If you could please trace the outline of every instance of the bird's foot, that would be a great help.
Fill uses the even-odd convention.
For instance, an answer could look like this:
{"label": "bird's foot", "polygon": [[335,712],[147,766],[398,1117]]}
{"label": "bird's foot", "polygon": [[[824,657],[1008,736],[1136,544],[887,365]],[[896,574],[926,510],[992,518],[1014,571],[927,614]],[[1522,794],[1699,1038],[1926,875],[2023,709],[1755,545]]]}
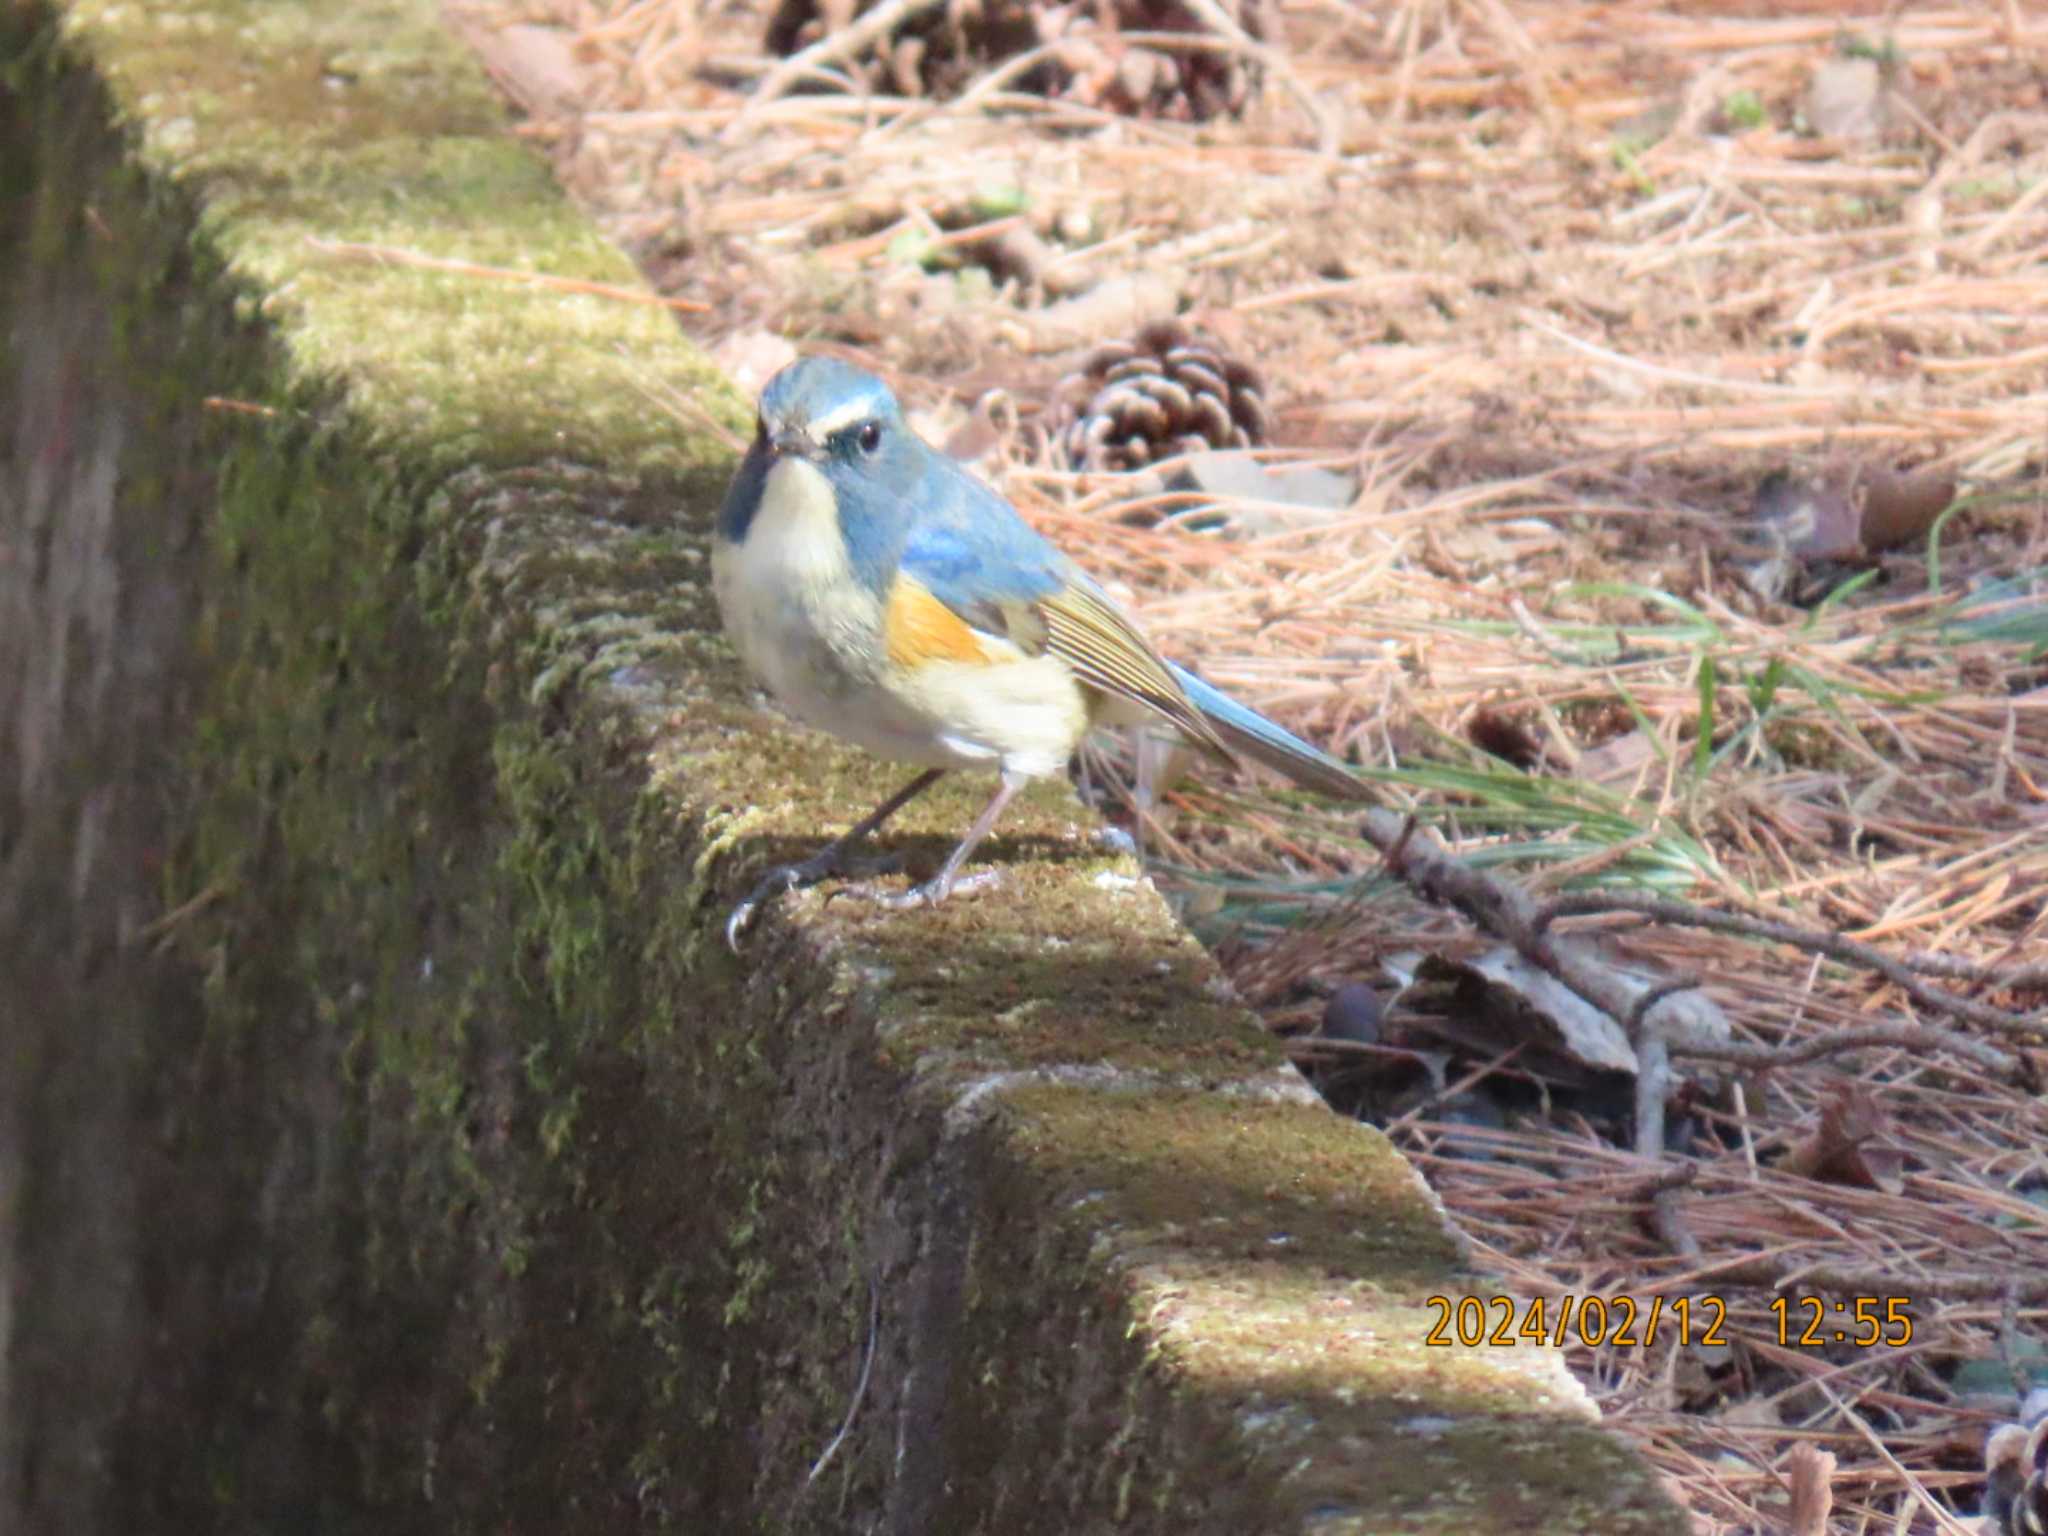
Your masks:
{"label": "bird's foot", "polygon": [[968,876],[948,878],[943,875],[901,891],[882,891],[864,887],[852,887],[845,890],[844,895],[873,903],[890,911],[904,911],[937,905],[952,896],[972,895],[1000,884],[1000,871],[990,870]]}
{"label": "bird's foot", "polygon": [[741,938],[761,905],[790,890],[803,888],[835,876],[866,877],[891,873],[900,867],[901,859],[894,855],[855,860],[841,844],[834,842],[809,859],[770,869],[732,910],[724,931],[729,947],[737,954]]}

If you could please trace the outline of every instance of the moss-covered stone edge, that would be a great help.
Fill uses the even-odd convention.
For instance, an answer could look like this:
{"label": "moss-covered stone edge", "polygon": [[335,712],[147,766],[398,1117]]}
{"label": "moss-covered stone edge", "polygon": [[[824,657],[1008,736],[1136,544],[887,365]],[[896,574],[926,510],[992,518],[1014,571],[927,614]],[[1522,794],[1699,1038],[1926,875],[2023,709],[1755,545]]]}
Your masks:
{"label": "moss-covered stone edge", "polygon": [[[552,456],[630,471],[678,473],[722,463],[728,454],[711,431],[682,431],[648,396],[696,401],[701,420],[738,425],[747,413],[706,359],[681,344],[666,310],[609,297],[595,285],[637,291],[633,267],[558,191],[543,157],[509,133],[502,101],[480,67],[420,0],[365,0],[342,7],[274,0],[73,0],[56,8],[62,33],[89,55],[120,107],[139,162],[193,192],[199,230],[241,280],[243,309],[275,323],[289,376],[300,385],[343,379],[360,428],[422,468],[525,464]],[[558,281],[525,282],[484,268]]]}
{"label": "moss-covered stone edge", "polygon": [[[862,774],[805,746],[780,765],[745,740],[715,653],[688,631],[702,597],[697,561],[660,525],[675,506],[706,506],[708,478],[643,458],[623,480],[531,455],[539,437],[458,451],[366,404],[354,377],[288,346],[273,389],[251,402],[278,414],[224,454],[220,548],[224,585],[205,641],[219,668],[196,765],[199,814],[167,880],[167,910],[194,912],[176,934],[211,980],[214,1032],[196,1069],[234,1105],[281,1087],[305,1116],[264,1113],[280,1139],[308,1134],[369,1192],[336,1262],[351,1278],[339,1298],[303,1262],[307,1326],[280,1343],[303,1373],[301,1390],[376,1500],[405,1501],[486,1469],[494,1500],[563,1495],[594,1465],[618,1469],[619,1425],[641,1429],[613,1509],[681,1521],[774,1473],[733,1455],[696,1489],[672,1487],[678,1426],[744,1422],[768,1388],[729,1369],[706,1375],[697,1339],[796,1336],[820,1346],[808,1396],[821,1440],[833,1421],[862,1319],[861,1201],[843,1188],[821,1212],[843,1294],[830,1343],[772,1313],[771,1213],[795,1203],[774,1150],[704,1141],[791,1068],[793,1028],[715,1032],[679,1051],[677,1022],[720,1002],[751,1023],[880,1025],[879,1064],[842,1045],[827,1053],[841,1075],[912,1073],[939,1105],[990,1062],[1115,1057],[1221,1083],[1272,1059],[1234,1008],[1201,992],[1200,963],[1158,915],[1031,888],[1020,893],[1044,925],[1021,935],[982,909],[962,908],[941,952],[859,923],[866,971],[763,988],[702,942],[701,900],[730,879],[711,855],[761,787]],[[1138,1006],[1105,1028],[1091,999],[1066,1033],[1037,1011],[1035,991],[1073,973],[1064,955],[1020,970],[1028,946],[1108,918],[1139,928],[1173,1000],[1197,1006],[1179,1041],[1153,1038]],[[257,1504],[225,1416],[204,1459],[210,1497],[244,1511]],[[668,1142],[673,1169],[605,1167],[608,1150]],[[593,1297],[575,1267],[595,1248],[629,1266]],[[638,1251],[666,1220],[691,1234],[686,1263]],[[1028,1030],[988,1027],[990,988],[1029,1007]],[[269,1060],[282,1029],[308,1053],[283,1083]],[[680,774],[707,766],[712,804],[679,802]],[[1049,795],[1036,824],[1067,840],[1067,810]],[[234,248],[234,229],[202,211],[203,238]],[[944,1040],[946,1014],[986,1035]],[[1111,997],[1119,952],[1096,957]],[[245,315],[276,307],[239,287]],[[393,1417],[394,1383],[419,1394]],[[689,728],[650,739],[680,709]]]}

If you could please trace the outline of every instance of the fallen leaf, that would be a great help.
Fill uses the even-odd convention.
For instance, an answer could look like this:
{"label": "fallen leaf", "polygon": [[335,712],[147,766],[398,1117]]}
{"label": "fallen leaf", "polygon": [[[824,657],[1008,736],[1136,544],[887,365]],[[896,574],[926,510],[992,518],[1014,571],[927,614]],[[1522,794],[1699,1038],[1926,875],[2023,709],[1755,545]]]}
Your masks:
{"label": "fallen leaf", "polygon": [[1808,483],[1790,471],[1780,470],[1767,475],[1758,486],[1752,512],[1764,532],[1784,548],[1804,559],[1850,560],[1862,554],[1860,516],[1853,499],[1838,486]]}
{"label": "fallen leaf", "polygon": [[1395,1001],[1402,1010],[1442,1021],[1441,1034],[1492,1054],[1524,1040],[1539,1043],[1539,1058],[1523,1063],[1533,1072],[1548,1075],[1540,1055],[1553,1054],[1576,1067],[1633,1074],[1637,1067],[1635,1052],[1618,1023],[1512,949],[1502,945],[1465,963],[1435,954],[1425,957],[1416,969],[1414,982]]}
{"label": "fallen leaf", "polygon": [[1818,479],[1806,479],[1789,470],[1772,471],[1758,486],[1752,510],[1759,528],[1779,551],[1806,561],[1852,561],[1922,538],[1956,497],[1955,476],[1941,469],[1902,470],[1863,462],[1834,469]]}
{"label": "fallen leaf", "polygon": [[1888,128],[1890,115],[1883,72],[1877,60],[1867,57],[1833,58],[1817,68],[1809,83],[1801,110],[1808,126],[1817,136],[1866,143],[1880,138]]}
{"label": "fallen leaf", "polygon": [[1271,470],[1246,449],[1223,449],[1188,453],[1168,481],[1169,490],[1193,492],[1214,499],[1175,514],[1176,524],[1199,531],[1215,527],[1251,539],[1332,521],[1349,507],[1358,489],[1352,477],[1309,466]]}
{"label": "fallen leaf", "polygon": [[1782,1164],[1783,1171],[1825,1182],[1877,1189],[1896,1195],[1903,1188],[1903,1158],[1889,1143],[1890,1120],[1869,1089],[1853,1084],[1830,1094],[1822,1103],[1817,1128],[1791,1148]]}
{"label": "fallen leaf", "polygon": [[1926,535],[1940,515],[1954,502],[1957,486],[1954,474],[1934,468],[1910,472],[1872,467],[1858,476],[1855,487],[1861,498],[1860,537],[1865,551],[1876,552],[1911,543]]}

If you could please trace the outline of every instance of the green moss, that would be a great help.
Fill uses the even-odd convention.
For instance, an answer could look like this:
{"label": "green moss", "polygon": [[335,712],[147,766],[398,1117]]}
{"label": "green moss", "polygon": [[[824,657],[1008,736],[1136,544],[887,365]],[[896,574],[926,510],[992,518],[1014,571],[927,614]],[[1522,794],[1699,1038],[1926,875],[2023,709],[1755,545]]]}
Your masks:
{"label": "green moss", "polygon": [[[1158,1529],[1182,1529],[1199,1520],[1347,1531],[1664,1531],[1673,1517],[1654,1481],[1614,1445],[1585,1431],[1586,1404],[1548,1350],[1509,1356],[1429,1344],[1434,1295],[1488,1294],[1492,1287],[1465,1267],[1415,1176],[1386,1144],[1309,1106],[1276,1106],[1201,1094],[1121,1094],[1047,1082],[1010,1091],[988,1117],[986,1134],[1009,1193],[974,1238],[976,1343],[959,1368],[963,1442],[1001,1435],[1005,1464],[982,1469],[1019,1514],[1046,1501],[1049,1487],[1090,1486],[1129,1519],[1140,1487]],[[1081,1390],[1035,1358],[995,1346],[1016,1323],[1019,1293],[1062,1307],[1077,1330],[1099,1317],[1135,1319],[1121,1356],[1098,1364],[1096,1384]],[[1256,1456],[1155,1464],[1157,1447],[1132,1427],[1190,1433],[1219,1419],[1232,1423]],[[1126,1427],[1108,1448],[1087,1433],[1107,1418]],[[1064,1215],[1057,1236],[1030,1217],[1048,1203]],[[1017,1404],[1051,1397],[1057,1412],[1021,1415]]]}
{"label": "green moss", "polygon": [[735,426],[749,413],[713,369],[676,345],[673,319],[663,308],[602,295],[408,263],[408,255],[635,290],[631,265],[559,196],[540,157],[505,134],[503,105],[476,62],[454,43],[428,8],[408,0],[379,0],[343,9],[259,0],[214,0],[175,7],[107,2],[74,5],[67,18],[141,131],[148,164],[203,192],[199,220],[235,273],[263,297],[248,306],[279,327],[296,382],[344,380],[361,429],[421,467],[521,464],[552,456],[673,474],[722,465],[728,453],[701,430],[683,430],[645,397],[671,391]]}
{"label": "green moss", "polygon": [[[759,871],[857,820],[901,775],[759,714],[715,632],[702,547],[727,451],[648,406],[618,359],[729,421],[740,407],[656,309],[336,253],[350,241],[616,283],[632,279],[503,133],[485,81],[414,2],[357,7],[195,0],[177,7],[79,3],[67,25],[142,147],[128,159],[83,71],[52,61],[26,88],[69,103],[66,134],[42,133],[28,251],[110,316],[95,365],[152,435],[128,468],[122,529],[146,542],[169,495],[203,506],[189,734],[182,738],[163,900],[207,1025],[188,1051],[136,1027],[184,1230],[151,1234],[151,1267],[191,1288],[134,1380],[199,1384],[138,1411],[153,1507],[204,1511],[206,1529],[508,1529],[542,1509],[569,1529],[836,1530],[867,1519],[935,1530],[1083,1528],[1113,1514],[1136,1531],[1246,1530],[1273,1510],[1370,1501],[1382,1529],[1542,1529],[1610,1451],[1545,1382],[1415,1342],[1432,1288],[1472,1283],[1418,1184],[1384,1142],[1317,1109],[1129,863],[1102,855],[1063,787],[1028,794],[986,852],[1005,880],[985,897],[902,916],[815,891],[774,903],[738,958],[718,937],[725,910]],[[936,863],[987,789],[949,782],[905,812],[891,848]],[[1408,1458],[1411,1420],[1453,1419]],[[845,1424],[829,1484],[808,1474]]]}

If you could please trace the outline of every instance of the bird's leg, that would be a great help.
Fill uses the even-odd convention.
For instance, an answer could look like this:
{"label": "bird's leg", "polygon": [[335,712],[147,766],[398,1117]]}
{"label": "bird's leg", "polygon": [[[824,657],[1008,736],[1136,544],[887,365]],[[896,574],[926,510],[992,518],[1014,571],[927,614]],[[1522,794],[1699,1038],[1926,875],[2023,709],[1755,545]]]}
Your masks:
{"label": "bird's leg", "polygon": [[1146,835],[1158,796],[1157,771],[1164,755],[1144,726],[1140,725],[1130,732],[1134,763],[1134,782],[1131,789],[1133,812],[1133,838],[1136,856],[1141,867],[1145,864]]}
{"label": "bird's leg", "polygon": [[995,884],[999,878],[998,871],[987,871],[962,879],[958,871],[977,846],[989,835],[1012,798],[1030,781],[1026,776],[1005,770],[993,797],[931,880],[899,893],[863,893],[867,898],[895,911],[939,904],[956,892],[963,894]]}
{"label": "bird's leg", "polygon": [[[873,867],[857,866],[847,858],[851,851],[883,825],[896,812],[942,777],[944,769],[928,769],[880,804],[868,816],[807,860],[770,869],[731,913],[725,928],[729,946],[737,953],[740,938],[761,903],[789,890],[810,885],[837,874],[881,872]],[[892,867],[894,860],[882,860],[881,868]]]}

